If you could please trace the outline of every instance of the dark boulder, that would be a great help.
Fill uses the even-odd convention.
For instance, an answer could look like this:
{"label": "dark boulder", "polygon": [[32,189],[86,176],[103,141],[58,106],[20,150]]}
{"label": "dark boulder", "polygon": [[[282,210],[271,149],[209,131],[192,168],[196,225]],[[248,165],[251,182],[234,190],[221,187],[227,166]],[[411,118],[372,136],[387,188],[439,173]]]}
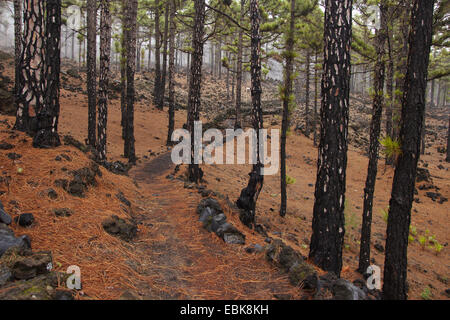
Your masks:
{"label": "dark boulder", "polygon": [[114,215],[109,218],[105,219],[102,223],[104,230],[109,234],[120,238],[125,241],[130,241],[136,236],[137,232],[137,225],[133,222],[125,220]]}
{"label": "dark boulder", "polygon": [[24,235],[19,237],[15,237],[14,232],[9,228],[5,225],[0,223],[0,258],[8,249],[13,248],[23,248],[21,249],[31,248],[31,242],[28,236]]}
{"label": "dark boulder", "polygon": [[59,217],[71,217],[69,216],[73,215],[73,211],[71,209],[65,208],[61,208],[59,209],[54,209],[52,210],[55,215]]}
{"label": "dark boulder", "polygon": [[295,265],[301,264],[304,260],[300,253],[296,252],[292,247],[285,245],[281,240],[277,239],[267,246],[266,257],[269,262],[274,262],[280,266],[284,270],[287,272]]}
{"label": "dark boulder", "polygon": [[14,219],[16,223],[23,227],[28,227],[32,225],[35,219],[32,213],[24,213],[22,214],[21,214]]}
{"label": "dark boulder", "polygon": [[40,275],[50,272],[53,267],[52,264],[52,256],[50,252],[40,252],[36,253],[33,253],[30,255],[17,260],[15,262],[11,269],[13,275],[15,279],[20,280],[28,280]]}
{"label": "dark boulder", "polygon": [[334,300],[365,300],[367,297],[363,290],[362,290],[350,282],[344,279],[339,279],[334,282],[332,287],[332,291],[334,298]]}
{"label": "dark boulder", "polygon": [[0,207],[0,223],[3,223],[7,225],[10,225],[12,221],[12,219],[10,215],[6,213],[2,207]]}

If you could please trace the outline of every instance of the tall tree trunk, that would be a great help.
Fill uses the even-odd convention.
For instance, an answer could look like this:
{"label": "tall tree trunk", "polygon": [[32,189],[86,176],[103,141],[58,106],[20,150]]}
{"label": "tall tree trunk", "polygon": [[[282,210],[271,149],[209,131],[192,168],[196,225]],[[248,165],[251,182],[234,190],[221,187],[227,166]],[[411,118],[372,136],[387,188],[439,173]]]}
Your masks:
{"label": "tall tree trunk", "polygon": [[61,38],[61,0],[49,0],[45,2],[45,35],[44,46],[45,50],[44,61],[44,67],[42,75],[43,85],[43,104],[38,108],[36,108],[37,128],[37,132],[33,140],[33,146],[39,148],[52,148],[60,145],[60,141],[58,133],[58,124],[60,108],[59,95],[60,97],[60,60],[61,46],[60,42]]}
{"label": "tall tree trunk", "polygon": [[[22,0],[14,0],[14,17],[15,51],[15,79],[14,94],[14,98],[16,110],[18,110],[19,106],[21,87],[20,80],[22,68],[22,62],[21,58],[22,48],[22,19],[23,15],[22,6]],[[23,108],[21,111],[23,112]]]}
{"label": "tall tree trunk", "polygon": [[164,106],[165,90],[166,85],[167,65],[167,55],[168,39],[169,17],[169,11],[170,9],[169,0],[166,5],[165,12],[164,36],[163,43],[163,65],[161,79],[161,86],[158,104],[157,107],[162,110]]}
{"label": "tall tree trunk", "polygon": [[152,58],[151,59],[152,50],[152,28],[150,27],[149,39],[148,50],[148,70],[150,73],[151,69],[151,64]]}
{"label": "tall tree trunk", "polygon": [[318,61],[318,54],[316,51],[315,55],[315,59],[314,78],[314,108],[313,129],[314,131],[313,136],[314,146],[317,146],[317,121],[318,115],[317,111],[318,91],[318,65],[317,67]]}
{"label": "tall tree trunk", "polygon": [[447,143],[446,158],[446,162],[450,162],[450,115],[449,117],[449,121],[447,137]]}
{"label": "tall tree trunk", "polygon": [[388,218],[383,289],[383,298],[389,300],[407,300],[407,253],[408,239],[411,215],[411,210],[414,193],[417,165],[420,155],[420,138],[425,108],[426,83],[432,34],[433,12],[434,0],[415,0],[412,11],[411,20],[411,33],[409,39],[409,51],[405,84],[405,91],[402,102],[402,112],[400,136],[401,147],[402,151],[398,159],[397,165],[395,170]]}
{"label": "tall tree trunk", "polygon": [[188,100],[188,114],[187,123],[191,138],[191,162],[188,169],[188,177],[191,182],[197,183],[202,179],[203,173],[195,159],[195,149],[194,142],[195,144],[194,131],[194,122],[199,120],[199,115],[201,104],[201,91],[202,73],[203,51],[204,21],[205,23],[205,0],[195,0],[194,3],[195,14],[193,36],[192,45],[193,51],[191,61],[191,71]]}
{"label": "tall tree trunk", "polygon": [[107,152],[107,122],[108,98],[109,76],[110,62],[111,40],[111,24],[110,5],[108,0],[101,0],[101,28],[100,51],[100,67],[99,90],[98,113],[98,137],[97,146],[98,156],[100,161],[105,161]]}
{"label": "tall tree trunk", "polygon": [[167,144],[168,146],[172,144],[171,136],[174,130],[175,120],[175,88],[174,84],[175,70],[175,44],[176,24],[175,20],[176,6],[176,0],[171,0],[170,7],[170,25],[169,48],[169,72],[168,76],[169,104],[169,116],[168,133]]}
{"label": "tall tree trunk", "polygon": [[[126,104],[127,88],[127,78],[126,74],[127,58],[127,44],[128,40],[127,39],[126,22],[127,2],[126,0],[122,0],[122,6],[121,10],[122,18],[121,16],[122,22],[121,49],[120,69],[121,79],[121,117],[122,137],[125,141],[126,135],[126,129],[127,117],[126,112],[127,108]],[[124,156],[127,157],[127,153],[124,153]]]}
{"label": "tall tree trunk", "polygon": [[283,116],[282,121],[281,144],[280,157],[281,155],[281,197],[280,216],[285,217],[287,210],[287,193],[286,174],[287,176],[286,167],[286,146],[287,132],[289,125],[289,106],[293,101],[292,97],[293,87],[292,80],[294,57],[294,42],[295,20],[295,0],[291,0],[290,17],[290,24],[288,34],[286,41],[285,69],[284,80],[284,86],[282,94],[283,100]]}
{"label": "tall tree trunk", "polygon": [[87,81],[88,103],[88,144],[95,147],[96,139],[96,55],[96,43],[97,15],[97,0],[88,0],[87,3],[87,64]]}
{"label": "tall tree trunk", "polygon": [[21,131],[35,133],[37,128],[31,129],[30,108],[40,109],[44,98],[42,90],[43,84],[40,82],[44,80],[42,76],[44,59],[44,2],[35,0],[24,1],[24,20],[20,60],[21,62],[20,74],[18,74],[16,104],[17,105],[15,129]]}
{"label": "tall tree trunk", "polygon": [[365,274],[370,264],[371,229],[372,217],[373,201],[378,165],[379,138],[380,137],[382,110],[383,106],[385,71],[385,45],[387,33],[386,1],[381,1],[379,5],[380,19],[380,29],[376,31],[375,47],[377,58],[375,63],[374,78],[374,91],[372,117],[370,131],[369,162],[364,192],[363,212],[361,234],[360,254],[358,270],[361,274]]}
{"label": "tall tree trunk", "polygon": [[310,116],[309,112],[310,96],[310,68],[311,58],[310,60],[311,55],[309,50],[307,50],[306,53],[306,80],[305,109],[305,130],[306,136],[308,136],[309,138],[310,132],[310,120],[309,122]]}
{"label": "tall tree trunk", "polygon": [[255,224],[256,204],[260,193],[263,187],[264,177],[263,172],[264,168],[263,159],[260,158],[260,152],[262,141],[260,143],[260,130],[263,129],[263,117],[261,105],[261,95],[262,91],[261,84],[261,48],[260,19],[259,5],[258,0],[250,0],[251,37],[251,74],[252,120],[253,128],[256,132],[256,144],[257,162],[253,166],[247,187],[242,190],[239,198],[236,203],[241,210],[240,219],[245,225],[251,227]]}
{"label": "tall tree trunk", "polygon": [[158,108],[162,107],[159,104],[161,92],[161,63],[160,59],[161,55],[160,56],[161,45],[160,22],[160,0],[155,0],[155,71],[154,94],[154,105]]}
{"label": "tall tree trunk", "polygon": [[[388,60],[386,76],[386,93],[387,98],[386,107],[386,129],[385,136],[393,138],[393,121],[392,116],[393,118],[394,96],[394,60],[392,54],[392,47],[393,43],[392,30],[388,27],[387,33],[388,53]],[[391,157],[386,157],[385,160],[386,165],[390,165],[393,163]],[[391,16],[392,9],[388,8],[389,16]]]}
{"label": "tall tree trunk", "polygon": [[136,164],[134,129],[134,113],[135,91],[134,79],[135,73],[136,51],[137,21],[138,0],[127,0],[127,6],[126,23],[127,27],[126,31],[127,35],[127,45],[126,50],[127,54],[126,69],[127,84],[126,107],[126,128],[125,133],[124,154],[126,154],[130,164]]}
{"label": "tall tree trunk", "polygon": [[333,272],[339,276],[342,268],[342,249],[345,231],[344,214],[346,182],[347,153],[348,145],[347,137],[348,133],[349,98],[350,72],[350,55],[352,28],[352,0],[325,0],[324,54],[322,88],[321,129],[316,187],[312,226],[313,231],[311,239],[309,258],[324,270]]}
{"label": "tall tree trunk", "polygon": [[[243,30],[239,27],[238,36],[238,45],[237,62],[236,85],[236,99],[235,104],[236,102],[236,115],[235,128],[242,128],[241,102],[242,96],[242,86],[243,52]],[[240,19],[241,25],[244,21],[245,7],[245,0],[240,0]]]}

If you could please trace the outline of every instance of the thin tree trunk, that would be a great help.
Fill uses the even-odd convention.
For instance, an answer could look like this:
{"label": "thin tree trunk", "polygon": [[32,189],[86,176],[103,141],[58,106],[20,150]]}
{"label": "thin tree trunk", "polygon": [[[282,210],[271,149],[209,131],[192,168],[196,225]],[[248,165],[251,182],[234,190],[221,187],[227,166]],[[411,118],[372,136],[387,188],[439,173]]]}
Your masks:
{"label": "thin tree trunk", "polygon": [[169,72],[168,76],[169,104],[169,116],[168,133],[167,144],[168,146],[172,144],[171,136],[174,130],[175,120],[175,88],[174,84],[175,70],[175,42],[176,24],[175,20],[176,6],[176,0],[171,0],[170,7],[170,25],[169,48]]}
{"label": "thin tree trunk", "polygon": [[[21,58],[22,48],[22,19],[23,15],[22,8],[22,0],[14,0],[14,23],[15,45],[15,75],[14,98],[16,110],[19,110],[19,105],[21,89],[20,79],[22,70],[22,62]],[[23,112],[23,108],[21,111]]]}
{"label": "thin tree trunk", "polygon": [[165,90],[166,85],[167,65],[167,56],[168,39],[169,17],[169,6],[170,8],[169,1],[168,1],[166,5],[165,12],[164,36],[163,43],[163,64],[161,80],[161,89],[158,103],[157,107],[162,110],[164,106]]}
{"label": "thin tree trunk", "polygon": [[309,256],[314,263],[326,271],[331,271],[340,276],[342,265],[342,250],[345,232],[344,214],[345,202],[347,155],[348,143],[347,139],[348,131],[349,97],[350,73],[351,68],[350,55],[352,28],[352,0],[325,0],[324,54],[322,88],[321,129],[315,199],[313,214],[312,233]]}
{"label": "thin tree trunk", "polygon": [[450,115],[449,117],[449,121],[447,137],[447,143],[446,158],[446,162],[450,162]]}
{"label": "thin tree trunk", "polygon": [[87,47],[87,81],[88,103],[88,144],[94,147],[96,142],[96,71],[96,47],[97,11],[97,0],[87,0]]}
{"label": "thin tree trunk", "polygon": [[384,271],[383,298],[389,300],[407,300],[407,251],[409,231],[411,216],[411,210],[414,194],[417,166],[420,155],[420,136],[422,128],[425,107],[426,85],[430,49],[432,38],[433,8],[434,0],[415,0],[411,17],[411,35],[409,39],[409,51],[405,84],[405,91],[402,102],[402,115],[400,135],[401,149],[394,175],[388,218]]}
{"label": "thin tree trunk", "polygon": [[191,182],[197,183],[202,180],[203,172],[200,168],[195,158],[195,149],[194,122],[199,120],[199,114],[201,106],[201,91],[202,73],[203,51],[204,21],[205,23],[205,0],[195,0],[194,3],[195,14],[193,36],[192,45],[193,51],[191,61],[191,71],[188,101],[188,112],[187,123],[191,138],[191,162],[188,169],[188,177]]}
{"label": "thin tree trunk", "polygon": [[[122,0],[122,8],[121,12],[122,16],[122,25],[121,48],[120,70],[121,78],[121,119],[122,133],[122,137],[125,141],[126,133],[126,127],[127,119],[126,112],[127,108],[126,106],[127,84],[126,68],[127,62],[127,35],[126,28],[125,23],[126,25],[126,20],[127,4],[126,0]],[[127,153],[124,153],[124,156],[127,157]]]}
{"label": "thin tree trunk", "polygon": [[109,76],[111,43],[111,24],[110,5],[108,0],[101,0],[101,28],[100,51],[100,69],[99,90],[98,113],[98,137],[97,146],[98,156],[100,161],[105,161],[107,152],[107,121],[108,99]]}
{"label": "thin tree trunk", "polygon": [[[238,44],[237,63],[236,86],[236,117],[235,128],[242,128],[241,104],[242,94],[242,86],[243,50],[243,30],[239,27],[238,36]],[[245,5],[245,0],[240,0],[240,19],[241,25],[244,21]]]}
{"label": "thin tree trunk", "polygon": [[161,70],[160,51],[161,47],[160,24],[160,0],[155,0],[155,71],[154,94],[154,103],[157,108],[161,107],[159,103],[160,99],[161,91]]}
{"label": "thin tree trunk", "polygon": [[305,130],[306,136],[308,136],[309,138],[310,132],[310,123],[309,119],[310,117],[309,113],[310,95],[310,68],[311,58],[310,60],[311,55],[309,50],[307,50],[306,55],[306,88],[305,101],[306,99],[305,106]]}
{"label": "thin tree trunk", "polygon": [[[385,133],[387,137],[393,137],[393,121],[392,116],[393,118],[394,96],[394,60],[392,54],[392,49],[393,41],[392,32],[388,26],[387,36],[388,36],[387,40],[388,44],[388,60],[386,76],[387,80],[386,85],[387,97],[388,101],[386,103],[386,131]],[[391,165],[393,162],[390,157],[385,157],[385,165]],[[391,8],[389,8],[389,12],[392,12]],[[391,16],[391,14],[388,15]]]}
{"label": "thin tree trunk", "polygon": [[261,95],[262,91],[261,84],[261,48],[260,19],[259,5],[258,0],[250,0],[251,37],[251,79],[252,85],[251,89],[252,101],[252,120],[253,128],[256,132],[256,146],[257,162],[253,166],[247,187],[242,190],[239,198],[236,203],[241,210],[240,219],[247,227],[251,227],[255,224],[256,204],[260,193],[263,187],[264,177],[263,172],[264,168],[263,159],[260,158],[261,147],[259,137],[260,130],[263,129],[263,117],[261,105]]}
{"label": "thin tree trunk", "polygon": [[281,160],[281,197],[280,216],[285,217],[287,210],[287,192],[286,175],[287,175],[286,168],[286,146],[287,132],[289,125],[289,106],[293,89],[292,81],[293,65],[294,61],[293,57],[295,22],[295,0],[291,0],[290,15],[290,26],[286,42],[286,54],[285,65],[284,86],[282,95],[283,99],[283,112],[281,138],[281,148],[280,152]]}
{"label": "thin tree trunk", "polygon": [[127,11],[126,18],[127,32],[127,46],[126,50],[127,54],[126,69],[127,84],[126,111],[126,128],[125,133],[124,154],[126,154],[130,164],[136,164],[134,129],[134,112],[135,92],[134,79],[135,73],[136,51],[137,21],[137,16],[138,0],[127,0]]}
{"label": "thin tree trunk", "polygon": [[316,51],[315,56],[315,61],[314,80],[314,115],[313,124],[314,132],[313,136],[314,146],[317,146],[317,121],[318,115],[317,111],[318,101],[318,66],[317,68],[318,60],[318,54]]}
{"label": "thin tree trunk", "polygon": [[385,1],[381,1],[379,5],[380,19],[380,29],[376,31],[375,46],[377,57],[375,65],[374,78],[374,92],[372,117],[370,131],[369,162],[364,191],[363,213],[361,235],[360,253],[358,270],[361,274],[365,274],[370,264],[371,229],[372,217],[373,201],[378,165],[379,139],[381,127],[382,108],[383,106],[385,71],[385,45],[387,33],[387,28],[386,5]]}

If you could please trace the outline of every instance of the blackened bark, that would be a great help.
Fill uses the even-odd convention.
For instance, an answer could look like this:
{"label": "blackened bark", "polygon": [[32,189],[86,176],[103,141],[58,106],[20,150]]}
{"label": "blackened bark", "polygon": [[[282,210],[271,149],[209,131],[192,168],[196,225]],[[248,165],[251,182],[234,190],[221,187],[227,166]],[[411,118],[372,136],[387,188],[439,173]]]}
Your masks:
{"label": "blackened bark", "polygon": [[401,152],[395,170],[388,219],[384,273],[383,298],[389,300],[407,300],[407,251],[412,202],[414,197],[415,184],[417,165],[420,155],[420,138],[425,108],[426,83],[432,34],[433,12],[434,0],[415,0],[412,11],[411,20],[411,31],[409,39],[409,50],[404,95],[402,101],[402,113],[400,134]]}
{"label": "blackened bark", "polygon": [[160,99],[161,91],[161,66],[160,55],[161,45],[160,22],[160,0],[155,0],[155,73],[154,92],[153,94],[154,98],[154,102],[155,106],[159,108],[160,106],[159,102],[161,98]]}
{"label": "blackened bark", "polygon": [[282,94],[283,100],[283,116],[282,120],[281,143],[280,155],[281,159],[281,197],[280,216],[284,217],[286,215],[287,207],[287,191],[286,174],[287,176],[286,167],[286,146],[287,132],[289,125],[289,106],[292,100],[291,97],[293,89],[293,81],[292,76],[293,72],[294,52],[293,53],[294,45],[295,17],[295,0],[291,0],[290,17],[290,22],[288,34],[286,40],[286,44],[284,86]]}
{"label": "blackened bark", "polygon": [[[242,98],[242,86],[243,52],[243,32],[242,28],[239,28],[238,39],[237,65],[236,82],[236,99],[235,103],[236,103],[235,107],[236,115],[235,128],[242,128],[241,102]],[[240,19],[242,25],[244,18],[245,0],[240,0]]]}
{"label": "blackened bark", "polygon": [[[388,26],[387,36],[388,44],[388,61],[386,75],[386,93],[387,99],[385,116],[386,114],[386,129],[385,136],[393,138],[393,121],[392,116],[393,118],[394,96],[394,60],[392,54],[392,40],[393,42],[392,32]],[[386,165],[391,165],[393,162],[390,157],[386,157],[385,160]],[[389,13],[393,10],[389,9]],[[388,15],[391,16],[391,14]]]}
{"label": "blackened bark", "polygon": [[[127,107],[126,106],[127,84],[126,70],[127,60],[126,46],[127,42],[126,21],[127,8],[126,4],[126,0],[122,0],[122,8],[121,12],[122,16],[121,19],[122,24],[121,47],[120,71],[121,77],[121,119],[122,133],[122,137],[125,141],[126,133],[126,122],[127,124],[126,111]],[[127,153],[123,155],[127,158]]]}
{"label": "blackened bark", "polygon": [[325,0],[324,55],[322,86],[321,131],[318,161],[318,166],[312,226],[313,231],[311,239],[309,258],[324,270],[333,272],[339,276],[342,268],[342,249],[345,231],[344,214],[345,201],[348,136],[349,95],[350,75],[350,56],[352,24],[352,0]]}
{"label": "blackened bark", "polygon": [[98,137],[97,146],[98,156],[100,161],[105,161],[107,152],[107,122],[108,98],[109,76],[110,62],[111,40],[111,17],[109,5],[109,0],[101,0],[101,28],[100,51],[100,67],[99,90],[98,113]]}
{"label": "blackened bark", "polygon": [[35,109],[37,121],[37,132],[33,140],[33,146],[39,148],[52,148],[60,145],[60,141],[58,133],[58,125],[60,106],[59,98],[60,94],[60,50],[61,28],[61,0],[49,0],[45,2],[45,36],[44,45],[45,51],[42,78],[43,88],[43,103],[40,107]]}
{"label": "blackened bark", "polygon": [[261,84],[261,48],[260,19],[259,5],[258,0],[250,0],[251,37],[251,74],[252,120],[253,128],[257,134],[257,139],[256,143],[257,149],[257,162],[253,166],[247,187],[242,190],[239,198],[236,203],[241,210],[240,219],[246,226],[251,227],[255,224],[256,204],[260,193],[263,187],[264,177],[261,171],[265,168],[259,153],[263,143],[259,138],[260,129],[263,129],[263,117],[261,105],[261,95],[262,91]]}
{"label": "blackened bark", "polygon": [[134,129],[134,113],[135,91],[134,78],[135,74],[136,52],[137,21],[138,0],[127,0],[126,28],[127,40],[127,45],[126,50],[127,54],[126,69],[127,86],[126,105],[126,126],[125,130],[124,153],[127,157],[130,164],[136,164]]}
{"label": "blackened bark", "polygon": [[188,177],[191,182],[197,183],[202,179],[203,173],[198,164],[195,163],[194,150],[194,122],[199,120],[199,115],[201,104],[200,100],[201,96],[202,67],[203,55],[203,47],[204,45],[203,40],[205,16],[205,0],[195,0],[194,3],[195,14],[193,36],[192,45],[193,51],[191,61],[191,71],[188,100],[188,116],[187,121],[188,129],[191,135],[191,162],[188,169]]}
{"label": "blackened bark", "polygon": [[167,146],[172,144],[171,136],[174,130],[175,120],[175,88],[174,84],[175,70],[175,42],[176,24],[175,20],[176,4],[176,0],[171,0],[170,7],[170,25],[169,48],[169,70],[168,79],[169,101],[169,116]]}
{"label": "blackened bark", "polygon": [[447,143],[446,158],[446,162],[450,162],[450,115],[449,117],[448,133],[447,136]]}
{"label": "blackened bark", "polygon": [[20,131],[36,133],[35,125],[32,131],[31,129],[30,108],[40,109],[44,99],[43,94],[42,74],[44,66],[44,2],[36,0],[24,1],[23,32],[21,49],[21,68],[17,83],[17,92],[15,104],[17,105],[15,129]]}
{"label": "blackened bark", "polygon": [[161,78],[159,99],[158,101],[157,108],[162,110],[164,106],[165,89],[166,85],[167,65],[167,55],[168,39],[169,17],[169,11],[170,9],[169,0],[166,5],[165,12],[164,36],[163,43],[163,65]]}
{"label": "blackened bark", "polygon": [[305,106],[305,133],[309,138],[310,132],[310,120],[309,122],[310,116],[309,112],[310,98],[310,71],[311,55],[309,50],[307,50],[306,55],[306,79]]}
{"label": "blackened bark", "polygon": [[314,84],[314,104],[313,125],[313,142],[314,146],[317,146],[317,121],[318,115],[317,111],[318,91],[318,65],[317,67],[318,61],[318,54],[316,51],[315,55],[315,59]]}
{"label": "blackened bark", "polygon": [[15,82],[14,91],[15,103],[16,111],[18,108],[18,103],[20,100],[20,94],[21,90],[20,85],[20,81],[22,65],[21,57],[22,47],[22,18],[23,14],[22,9],[22,0],[14,0],[14,23],[15,45]]}
{"label": "blackened bark", "polygon": [[360,252],[358,272],[365,274],[370,264],[371,226],[372,218],[373,200],[378,166],[379,138],[380,137],[382,110],[383,106],[385,71],[385,45],[387,33],[386,5],[384,1],[379,4],[380,20],[380,29],[376,31],[375,46],[377,59],[375,63],[374,74],[374,91],[372,117],[370,131],[369,158],[369,162],[364,191],[363,213],[361,233]]}
{"label": "blackened bark", "polygon": [[88,144],[95,147],[96,139],[96,39],[97,17],[97,0],[88,0],[87,3],[87,81],[88,103]]}

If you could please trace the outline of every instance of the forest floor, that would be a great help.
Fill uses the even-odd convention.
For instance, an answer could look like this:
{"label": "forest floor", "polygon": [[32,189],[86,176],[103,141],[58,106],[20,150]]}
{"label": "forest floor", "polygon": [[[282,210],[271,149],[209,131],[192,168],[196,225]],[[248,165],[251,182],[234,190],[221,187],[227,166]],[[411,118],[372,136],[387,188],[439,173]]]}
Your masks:
{"label": "forest floor", "polygon": [[[135,120],[136,152],[139,160],[128,176],[116,175],[101,167],[102,177],[97,177],[98,185],[89,189],[85,198],[75,198],[53,184],[55,180],[67,178],[68,172],[90,165],[86,154],[71,146],[64,145],[53,150],[36,150],[31,147],[31,138],[11,130],[9,125],[15,123],[12,116],[0,115],[0,141],[14,145],[13,151],[0,151],[1,177],[10,177],[0,183],[0,200],[11,215],[32,211],[36,220],[30,228],[12,225],[16,235],[29,234],[34,250],[51,250],[57,268],[64,272],[71,264],[81,267],[83,288],[78,297],[85,299],[117,299],[127,290],[147,299],[246,299],[302,298],[301,289],[290,286],[287,275],[265,260],[264,254],[248,254],[244,248],[252,244],[264,245],[264,238],[241,224],[232,204],[246,185],[250,169],[249,165],[203,165],[206,187],[221,196],[221,203],[229,219],[246,237],[246,246],[227,245],[220,239],[202,228],[195,210],[202,197],[195,189],[186,188],[183,181],[165,178],[170,174],[174,174],[170,159],[170,149],[166,147],[168,112],[155,109],[150,98],[152,74],[137,75],[143,86],[138,91]],[[413,204],[412,225],[418,230],[408,250],[409,299],[419,299],[426,288],[430,288],[432,299],[448,299],[444,292],[449,286],[450,255],[448,249],[449,206],[445,199],[450,197],[450,180],[449,165],[437,148],[443,146],[442,133],[430,134],[427,153],[421,157],[420,167],[427,169],[432,177],[426,181],[417,183],[418,193]],[[257,207],[257,219],[266,229],[270,237],[281,239],[307,257],[310,240],[317,153],[312,140],[298,131],[293,131],[287,142],[288,175],[297,181],[288,186],[288,215],[284,219],[279,216],[279,176],[266,176]],[[361,277],[355,271],[358,259],[363,191],[368,161],[360,142],[349,147],[347,181],[346,236],[342,277],[351,280]],[[64,73],[59,130],[61,135],[69,134],[81,141],[85,141],[87,129],[87,97],[84,92],[85,75],[80,72],[80,80]],[[394,170],[380,161],[374,203],[372,253],[373,263],[383,267],[386,224],[382,212],[388,206]],[[122,157],[123,143],[120,125],[120,101],[117,96],[110,103],[108,118],[108,159],[126,161]],[[104,232],[101,221],[114,214],[138,222],[138,236],[133,242],[124,242]],[[224,94],[224,81],[207,81],[203,85],[204,94],[213,98]],[[427,245],[423,247],[417,242],[420,236],[434,236],[444,247],[439,254]],[[267,115],[264,127],[279,128],[281,119],[275,115]],[[54,208],[71,208],[75,214],[66,218],[55,217]],[[177,110],[175,128],[181,128],[186,118],[186,110]],[[0,61],[4,68],[3,75],[13,76],[11,61]],[[185,74],[177,78],[177,94],[186,88]],[[53,188],[59,196],[52,200],[47,196],[49,188]],[[432,118],[433,128],[446,127],[438,119]],[[130,207],[120,201],[120,191],[131,203]],[[11,152],[21,155],[20,159],[12,160],[6,155]],[[426,193],[432,191],[440,194],[431,199]],[[60,161],[62,154],[70,156]],[[183,176],[183,166],[177,175]],[[276,92],[276,86],[272,84],[272,92]],[[214,118],[204,114],[205,119]]]}

